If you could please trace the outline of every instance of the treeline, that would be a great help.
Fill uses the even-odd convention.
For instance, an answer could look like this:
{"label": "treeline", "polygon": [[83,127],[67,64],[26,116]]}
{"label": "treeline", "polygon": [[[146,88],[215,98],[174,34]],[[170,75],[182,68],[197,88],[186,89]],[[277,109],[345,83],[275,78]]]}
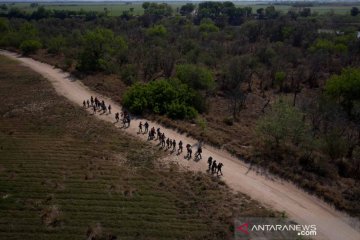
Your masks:
{"label": "treeline", "polygon": [[0,13],[0,16],[11,18],[21,18],[29,20],[38,20],[46,18],[56,18],[60,19],[73,18],[83,18],[88,21],[103,17],[107,15],[107,12],[89,11],[82,10],[77,11],[71,10],[49,10],[42,6],[38,7],[36,10],[31,13],[27,12],[20,8],[16,7],[12,7],[8,9],[6,5],[3,5],[2,9],[6,12]]}

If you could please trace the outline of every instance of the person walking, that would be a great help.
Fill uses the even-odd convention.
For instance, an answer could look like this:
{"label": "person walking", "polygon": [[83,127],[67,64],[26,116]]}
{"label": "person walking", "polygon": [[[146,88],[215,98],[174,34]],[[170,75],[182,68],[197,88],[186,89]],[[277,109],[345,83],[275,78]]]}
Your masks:
{"label": "person walking", "polygon": [[142,127],[143,125],[141,121],[140,122],[138,128],[139,126],[139,133],[142,133]]}
{"label": "person walking", "polygon": [[120,117],[119,119],[119,113],[117,113],[119,112],[115,113],[115,116],[116,122],[119,122]]}
{"label": "person walking", "polygon": [[218,176],[220,171],[221,175],[223,175],[222,170],[223,164],[221,163],[220,162],[217,166],[217,174]]}
{"label": "person walking", "polygon": [[169,149],[169,138],[167,138],[166,143],[167,149]]}
{"label": "person walking", "polygon": [[191,145],[189,144],[186,145],[187,153],[186,158],[190,159],[192,154],[192,152]]}
{"label": "person walking", "polygon": [[86,108],[86,101],[84,99],[83,103],[83,107]]}
{"label": "person walking", "polygon": [[202,154],[202,148],[199,144],[199,146],[195,155],[195,158],[200,160],[201,158],[202,160],[201,152]]}
{"label": "person walking", "polygon": [[146,121],[144,125],[145,129],[144,128],[145,132],[145,133],[149,133],[148,132],[149,125],[147,121]]}
{"label": "person walking", "polygon": [[131,117],[129,113],[127,113],[127,117],[126,117],[128,125],[128,127],[130,127],[131,121]]}
{"label": "person walking", "polygon": [[211,170],[213,158],[210,156],[208,159],[208,171],[210,171]]}
{"label": "person walking", "polygon": [[181,140],[180,139],[178,146],[179,144],[178,153],[178,154],[182,153],[183,149],[183,144]]}
{"label": "person walking", "polygon": [[155,139],[158,139],[161,143],[161,135],[160,128],[157,128],[157,138]]}
{"label": "person walking", "polygon": [[96,108],[98,108],[99,103],[99,99],[98,101],[97,97],[95,97],[95,100],[94,100]]}
{"label": "person walking", "polygon": [[110,115],[111,113],[111,105],[109,103],[108,109]]}
{"label": "person walking", "polygon": [[94,99],[92,95],[90,101],[91,102],[91,106],[95,105],[94,104]]}
{"label": "person walking", "polygon": [[172,143],[173,148],[172,151],[174,152],[176,149],[176,140],[174,139]]}
{"label": "person walking", "polygon": [[161,135],[161,145],[164,149],[165,147],[165,135],[163,132]]}
{"label": "person walking", "polygon": [[212,174],[214,174],[217,168],[217,164],[215,159],[212,164],[212,166],[211,170]]}

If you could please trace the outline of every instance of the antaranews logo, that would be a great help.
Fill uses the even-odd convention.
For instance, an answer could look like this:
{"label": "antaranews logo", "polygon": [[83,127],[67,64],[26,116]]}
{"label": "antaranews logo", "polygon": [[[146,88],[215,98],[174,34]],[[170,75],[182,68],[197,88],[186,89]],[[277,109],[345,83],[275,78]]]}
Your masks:
{"label": "antaranews logo", "polygon": [[304,225],[298,224],[282,218],[240,218],[235,221],[235,240],[252,240],[275,239],[286,239],[293,240],[299,239],[299,236],[308,237],[313,237],[317,236],[316,226],[315,224],[309,225]]}

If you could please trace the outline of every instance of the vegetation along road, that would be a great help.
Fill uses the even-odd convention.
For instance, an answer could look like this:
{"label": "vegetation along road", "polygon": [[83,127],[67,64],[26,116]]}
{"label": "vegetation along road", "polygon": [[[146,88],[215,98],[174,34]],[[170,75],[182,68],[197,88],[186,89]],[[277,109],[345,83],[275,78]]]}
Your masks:
{"label": "vegetation along road", "polygon": [[[223,169],[225,182],[235,190],[247,194],[253,198],[280,211],[285,211],[291,219],[304,224],[316,224],[318,232],[319,238],[326,239],[340,239],[355,240],[360,239],[360,233],[352,227],[344,214],[337,211],[317,198],[302,191],[292,184],[267,176],[259,174],[254,171],[249,171],[249,166],[238,160],[227,153],[209,146],[204,146],[203,151],[204,159],[211,155],[215,160],[220,160],[224,165]],[[6,51],[0,51],[1,54],[20,61],[26,66],[41,74],[51,82],[58,94],[64,96],[75,104],[82,105],[83,100],[87,99],[91,96],[97,96],[102,98],[112,105],[112,112],[120,112],[122,107],[112,101],[90,90],[81,83],[67,73],[50,65],[39,62],[29,58],[21,57],[13,53]],[[171,156],[180,164],[192,170],[199,171],[204,171],[208,168],[205,160],[197,162],[185,160],[180,156]],[[151,126],[160,127],[165,132],[167,137],[174,139],[181,140],[185,143],[195,144],[196,140],[169,129],[167,129],[153,122],[148,121]],[[140,121],[144,121],[144,119],[134,119],[130,127],[125,130],[128,133],[146,139],[146,135],[137,135],[137,127]],[[101,115],[97,114],[95,116],[105,121],[114,122],[114,115]]]}

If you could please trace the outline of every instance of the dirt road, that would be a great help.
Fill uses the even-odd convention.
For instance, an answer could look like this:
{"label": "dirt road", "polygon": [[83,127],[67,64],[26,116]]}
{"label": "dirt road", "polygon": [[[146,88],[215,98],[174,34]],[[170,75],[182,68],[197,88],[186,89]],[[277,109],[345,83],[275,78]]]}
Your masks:
{"label": "dirt road", "polygon": [[[223,178],[227,184],[235,190],[246,194],[268,206],[280,211],[285,211],[290,218],[301,224],[316,224],[318,236],[316,239],[347,240],[360,240],[360,232],[354,229],[349,222],[346,215],[334,209],[320,200],[302,191],[292,184],[276,179],[276,180],[260,175],[253,171],[248,171],[248,167],[246,164],[227,153],[206,145],[203,149],[203,160],[196,162],[193,160],[185,160],[183,156],[170,156],[182,165],[187,167],[191,170],[196,170],[205,171],[207,168],[206,158],[211,155],[215,160],[224,164],[223,171],[224,175]],[[102,115],[96,114],[97,117],[105,121],[114,122],[114,112],[121,112],[121,106],[107,98],[100,95],[86,87],[79,81],[73,78],[67,73],[48,65],[29,58],[24,58],[10,52],[4,51],[0,51],[1,54],[17,60],[42,75],[50,81],[54,87],[57,93],[64,96],[77,105],[82,106],[83,99],[89,99],[91,95],[99,97],[112,105],[112,115]],[[185,143],[195,144],[198,141],[149,121],[150,126],[160,127],[166,136],[177,141],[181,140]],[[132,135],[146,139],[147,135],[137,134],[139,120],[144,122],[144,119],[136,119],[131,122],[131,127],[124,130]]]}

